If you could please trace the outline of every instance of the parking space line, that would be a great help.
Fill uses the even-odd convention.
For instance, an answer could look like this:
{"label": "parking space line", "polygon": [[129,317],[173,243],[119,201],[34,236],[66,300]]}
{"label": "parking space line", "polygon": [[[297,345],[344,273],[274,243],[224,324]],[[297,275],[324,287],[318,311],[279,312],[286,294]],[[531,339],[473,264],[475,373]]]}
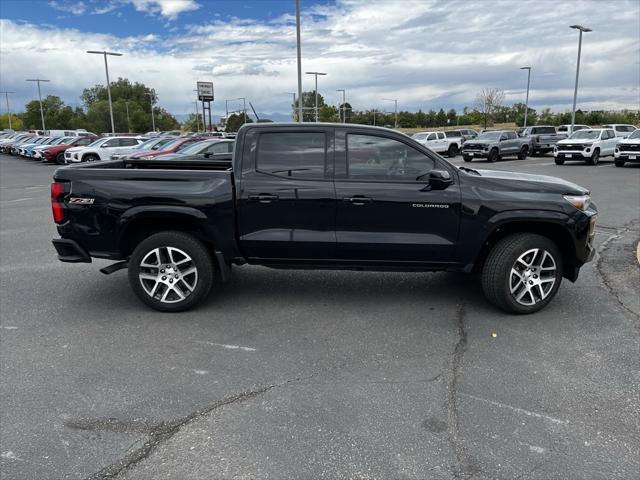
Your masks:
{"label": "parking space line", "polygon": [[33,197],[23,197],[25,198],[21,198],[12,200],[4,200],[0,201],[2,203],[15,203],[24,201],[33,200]]}
{"label": "parking space line", "polygon": [[471,394],[459,393],[460,396],[466,397],[485,403],[499,407],[508,409],[518,413],[533,417],[547,420],[557,424],[561,424],[564,425],[569,424],[569,420],[563,420],[559,419],[546,415],[534,412],[499,402],[490,400],[472,395]]}
{"label": "parking space line", "polygon": [[235,350],[251,351],[252,352],[257,350],[255,348],[236,345],[225,344],[221,344],[212,342],[204,341],[196,341],[196,343],[204,344],[212,346],[216,346],[221,347],[226,349]]}

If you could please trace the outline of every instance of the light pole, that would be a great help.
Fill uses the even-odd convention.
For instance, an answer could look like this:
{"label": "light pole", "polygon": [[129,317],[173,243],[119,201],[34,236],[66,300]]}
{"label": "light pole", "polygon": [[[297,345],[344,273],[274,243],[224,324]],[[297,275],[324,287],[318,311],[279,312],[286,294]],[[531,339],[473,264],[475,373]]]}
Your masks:
{"label": "light pole", "polygon": [[530,79],[531,69],[530,65],[525,67],[520,67],[520,69],[529,71],[528,72],[527,90],[526,93],[525,109],[524,124],[524,128],[528,127],[527,126],[528,106],[529,91],[530,85]]}
{"label": "light pole", "polygon": [[9,129],[12,130],[11,113],[9,103],[9,99],[8,95],[10,94],[14,94],[17,92],[2,91],[0,93],[4,93],[5,94],[7,110],[8,115]]}
{"label": "light pole", "polygon": [[149,92],[144,93],[150,97],[150,103],[152,122],[152,129],[155,133],[156,130],[155,125],[154,113],[153,109],[154,109],[153,103],[155,98],[154,94]]}
{"label": "light pole", "polygon": [[397,118],[398,110],[397,111],[398,100],[396,99],[390,99],[386,98],[382,100],[391,101],[393,101],[395,104],[395,115],[394,128],[397,128],[398,124],[397,122]]}
{"label": "light pole", "polygon": [[108,68],[107,55],[116,56],[121,56],[124,54],[104,51],[88,51],[85,53],[94,54],[98,54],[103,55],[104,59],[106,75],[107,87],[109,103],[111,124],[112,134],[115,134],[115,130],[113,112],[112,101],[111,96],[109,75]]}
{"label": "light pole", "polygon": [[578,25],[571,25],[570,28],[579,30],[579,40],[577,61],[576,74],[573,102],[572,112],[571,129],[571,135],[574,130],[577,93],[579,73],[580,63],[581,50],[582,36],[583,32],[591,32],[592,29]]}
{"label": "light pole", "polygon": [[36,82],[37,82],[38,88],[39,101],[40,105],[41,117],[43,134],[44,134],[45,126],[42,101],[41,96],[41,92],[40,83],[43,82],[50,82],[50,80],[42,79],[36,78],[38,79],[28,79],[25,81]]}
{"label": "light pole", "polygon": [[[199,133],[199,121],[198,104],[198,100],[199,100],[198,96],[196,96],[196,100],[194,102],[195,106],[196,122],[197,130]],[[192,90],[197,93],[195,94],[197,95],[198,90],[196,89]],[[204,114],[203,116],[203,122],[204,120]],[[203,131],[207,130],[203,128]]]}
{"label": "light pole", "polygon": [[297,65],[298,87],[298,121],[301,122],[303,121],[302,84],[301,49],[300,21],[300,1],[296,0],[296,29],[297,51]]}
{"label": "light pole", "polygon": [[315,72],[304,72],[307,74],[316,76],[315,77],[315,121],[317,124],[318,120],[318,92],[317,79],[318,75],[322,75],[323,76],[327,75],[327,74],[323,72],[319,72],[313,71]]}
{"label": "light pole", "polygon": [[131,133],[130,122],[129,111],[128,106],[129,100],[125,101],[126,112],[127,120],[127,125],[128,133]]}
{"label": "light pole", "polygon": [[296,107],[296,93],[294,92],[283,92],[286,94],[291,94],[292,96],[293,101],[292,106],[292,121],[296,122],[295,121],[295,116],[297,108]]}
{"label": "light pole", "polygon": [[345,89],[338,89],[336,91],[338,92],[342,92],[343,101],[342,102],[342,123],[346,123],[346,104],[345,106],[346,99],[345,101],[346,94]]}

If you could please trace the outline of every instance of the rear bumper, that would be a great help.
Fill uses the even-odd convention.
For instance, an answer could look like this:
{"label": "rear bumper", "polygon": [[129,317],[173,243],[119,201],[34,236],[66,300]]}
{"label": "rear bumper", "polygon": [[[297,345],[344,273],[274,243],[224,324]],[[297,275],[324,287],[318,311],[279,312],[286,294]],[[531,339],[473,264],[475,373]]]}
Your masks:
{"label": "rear bumper", "polygon": [[61,239],[53,239],[52,242],[58,254],[58,259],[63,262],[76,263],[91,263],[91,258],[87,251],[85,250],[73,240],[59,238]]}

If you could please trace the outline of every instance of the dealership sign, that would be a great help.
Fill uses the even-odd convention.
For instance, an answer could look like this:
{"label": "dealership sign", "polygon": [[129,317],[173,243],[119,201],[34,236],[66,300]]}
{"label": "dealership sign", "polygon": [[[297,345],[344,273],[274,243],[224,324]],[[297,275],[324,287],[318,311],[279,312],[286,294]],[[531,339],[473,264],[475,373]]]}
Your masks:
{"label": "dealership sign", "polygon": [[214,88],[212,82],[203,82],[197,81],[197,89],[198,99],[202,101],[214,101]]}

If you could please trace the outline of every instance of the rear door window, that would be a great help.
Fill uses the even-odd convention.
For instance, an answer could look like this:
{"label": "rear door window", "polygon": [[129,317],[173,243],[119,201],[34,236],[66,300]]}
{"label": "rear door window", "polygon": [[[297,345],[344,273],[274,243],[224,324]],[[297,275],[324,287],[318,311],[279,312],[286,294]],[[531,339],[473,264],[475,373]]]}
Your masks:
{"label": "rear door window", "polygon": [[119,141],[121,142],[118,144],[122,147],[134,146],[138,144],[137,140],[133,138],[120,138]]}
{"label": "rear door window", "polygon": [[325,132],[266,132],[259,134],[256,163],[256,169],[261,172],[280,176],[307,179],[323,179],[327,177],[326,158],[326,143]]}

